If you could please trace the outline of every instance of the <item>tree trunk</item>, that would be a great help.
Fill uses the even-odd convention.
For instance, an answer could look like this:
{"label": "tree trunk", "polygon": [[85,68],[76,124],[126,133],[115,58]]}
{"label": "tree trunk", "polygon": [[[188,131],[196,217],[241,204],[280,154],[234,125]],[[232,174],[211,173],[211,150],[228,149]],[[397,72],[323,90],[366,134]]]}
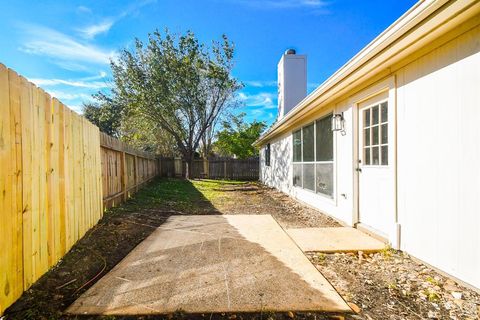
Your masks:
{"label": "tree trunk", "polygon": [[194,153],[187,153],[184,155],[185,163],[186,161],[185,179],[189,180],[191,176],[192,169],[193,167]]}

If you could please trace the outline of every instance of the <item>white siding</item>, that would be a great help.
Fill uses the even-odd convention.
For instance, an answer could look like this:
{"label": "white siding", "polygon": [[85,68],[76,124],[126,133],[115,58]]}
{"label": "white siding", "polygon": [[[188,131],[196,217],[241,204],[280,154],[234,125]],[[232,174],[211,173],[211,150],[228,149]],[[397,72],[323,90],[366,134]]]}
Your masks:
{"label": "white siding", "polygon": [[413,62],[398,72],[398,205],[399,218],[402,229],[401,248],[428,263],[480,288],[480,52],[480,26]]}
{"label": "white siding", "polygon": [[[480,289],[480,26],[473,29],[412,62],[391,75],[396,77],[397,121],[397,213],[401,231],[400,248],[418,258]],[[270,186],[277,188],[350,225],[355,223],[354,169],[355,165],[353,156],[356,130],[354,122],[352,100],[336,104],[335,112],[344,112],[346,127],[346,135],[335,134],[336,185],[333,200],[315,194],[292,186],[292,141],[291,132],[271,142],[271,167],[265,167],[263,161],[261,180]]]}
{"label": "white siding", "polygon": [[292,186],[292,174],[291,170],[292,156],[292,139],[290,133],[284,136],[270,142],[271,148],[270,166],[265,166],[265,148],[262,148],[260,160],[260,180],[267,185],[286,193],[290,193]]}

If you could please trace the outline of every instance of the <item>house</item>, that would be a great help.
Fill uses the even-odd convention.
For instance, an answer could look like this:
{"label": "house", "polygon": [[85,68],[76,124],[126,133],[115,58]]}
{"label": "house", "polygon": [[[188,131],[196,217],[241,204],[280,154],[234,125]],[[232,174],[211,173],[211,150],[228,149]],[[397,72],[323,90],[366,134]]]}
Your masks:
{"label": "house", "polygon": [[[369,44],[308,96],[298,97],[297,91],[306,92],[306,73],[299,62],[299,72],[291,72],[290,59],[295,52],[286,52],[279,64],[279,112],[277,122],[254,143],[261,148],[261,181],[331,216],[345,224],[375,235],[401,250],[476,289],[480,288],[480,2],[469,0],[421,0]],[[301,87],[294,89],[296,99],[284,99],[293,84]]]}

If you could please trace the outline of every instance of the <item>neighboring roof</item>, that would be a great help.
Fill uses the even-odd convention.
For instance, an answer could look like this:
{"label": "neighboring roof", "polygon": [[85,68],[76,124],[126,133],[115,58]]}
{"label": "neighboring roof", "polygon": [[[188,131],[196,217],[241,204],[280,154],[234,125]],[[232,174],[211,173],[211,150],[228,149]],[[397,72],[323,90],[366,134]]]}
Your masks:
{"label": "neighboring roof", "polygon": [[441,0],[423,0],[416,4],[330,77],[310,94],[300,102],[288,113],[276,123],[253,144],[260,147],[270,139],[280,134],[312,111],[322,107],[356,85],[361,81],[366,81],[365,76],[371,77],[395,63],[452,28],[452,26],[464,21],[480,11],[480,1],[462,0],[455,1]]}

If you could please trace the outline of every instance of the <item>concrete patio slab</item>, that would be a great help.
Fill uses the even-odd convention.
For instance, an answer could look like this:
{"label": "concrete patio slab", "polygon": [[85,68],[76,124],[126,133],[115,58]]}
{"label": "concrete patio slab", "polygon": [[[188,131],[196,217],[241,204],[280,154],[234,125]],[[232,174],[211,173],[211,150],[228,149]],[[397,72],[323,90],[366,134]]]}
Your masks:
{"label": "concrete patio slab", "polygon": [[350,308],[330,284],[309,261],[298,247],[270,215],[221,215],[215,216],[172,216],[139,245],[113,269],[78,299],[67,309],[68,314],[138,315],[171,313],[179,310],[190,313],[282,311],[352,312]]}
{"label": "concrete patio slab", "polygon": [[287,229],[286,231],[304,252],[313,251],[317,251],[326,253],[343,252],[354,252],[358,251],[369,252],[377,252],[385,248],[385,243],[374,238],[354,228],[346,227],[331,227],[327,228],[309,228]]}

